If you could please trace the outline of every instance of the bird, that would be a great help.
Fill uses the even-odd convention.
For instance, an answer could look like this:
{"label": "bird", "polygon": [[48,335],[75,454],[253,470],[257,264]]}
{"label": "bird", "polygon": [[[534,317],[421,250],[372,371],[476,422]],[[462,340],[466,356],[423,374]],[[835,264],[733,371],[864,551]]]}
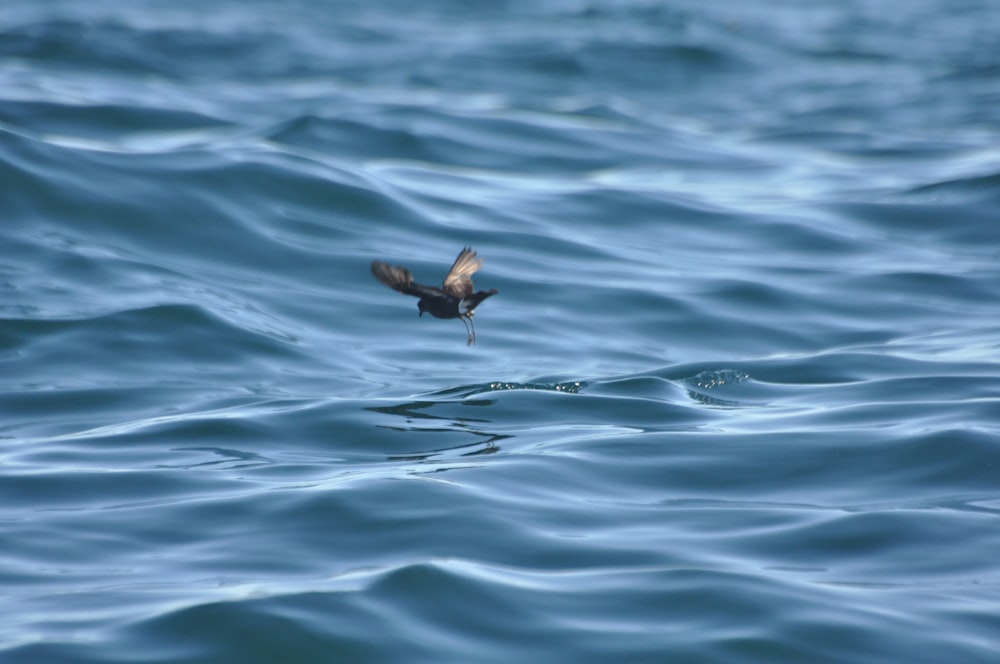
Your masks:
{"label": "bird", "polygon": [[440,288],[415,283],[409,270],[380,261],[372,261],[371,266],[372,273],[377,280],[394,290],[404,294],[419,297],[418,306],[421,317],[425,312],[442,319],[459,318],[465,323],[468,335],[467,345],[473,345],[477,340],[473,321],[474,309],[486,299],[498,293],[497,289],[475,292],[471,276],[481,268],[483,262],[471,248],[467,246],[461,251],[451,267]]}

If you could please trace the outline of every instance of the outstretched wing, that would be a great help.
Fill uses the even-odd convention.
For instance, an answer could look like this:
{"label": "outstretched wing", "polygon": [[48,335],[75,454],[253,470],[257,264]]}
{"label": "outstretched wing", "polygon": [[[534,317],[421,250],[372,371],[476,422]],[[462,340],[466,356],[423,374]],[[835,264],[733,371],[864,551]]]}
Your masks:
{"label": "outstretched wing", "polygon": [[442,291],[437,288],[414,283],[412,275],[408,270],[402,267],[390,265],[380,261],[373,261],[371,265],[372,274],[382,283],[396,291],[418,297],[432,297],[442,295]]}
{"label": "outstretched wing", "polygon": [[477,257],[477,253],[467,246],[460,252],[444,281],[443,286],[445,292],[460,299],[471,295],[474,291],[471,275],[478,271],[482,265],[483,261]]}

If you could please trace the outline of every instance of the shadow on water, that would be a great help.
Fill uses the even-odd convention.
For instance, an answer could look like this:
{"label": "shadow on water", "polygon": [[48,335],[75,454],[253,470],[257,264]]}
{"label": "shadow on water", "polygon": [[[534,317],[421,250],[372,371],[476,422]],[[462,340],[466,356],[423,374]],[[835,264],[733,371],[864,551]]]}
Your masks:
{"label": "shadow on water", "polygon": [[273,459],[256,453],[230,448],[199,446],[173,448],[171,451],[181,453],[206,453],[214,457],[208,461],[200,461],[188,463],[169,464],[165,463],[156,464],[156,468],[190,470],[210,468],[215,469],[224,468],[232,470],[245,470],[263,467],[276,463]]}
{"label": "shadow on water", "polygon": [[496,400],[468,398],[492,392],[520,390],[534,390],[577,393],[586,385],[581,381],[547,383],[543,382],[522,383],[500,382],[458,386],[429,393],[424,395],[431,398],[404,402],[396,405],[366,407],[368,411],[404,418],[405,424],[382,424],[375,427],[394,431],[444,434],[465,433],[476,438],[476,442],[433,448],[428,450],[388,456],[389,461],[421,461],[454,454],[465,457],[493,454],[502,450],[498,442],[514,437],[509,434],[503,434],[488,430],[491,420],[479,417],[458,416],[453,414],[436,414],[429,411],[451,406],[472,407],[489,407],[496,404]]}
{"label": "shadow on water", "polygon": [[497,453],[500,449],[497,443],[512,436],[484,430],[480,425],[489,423],[489,419],[458,417],[451,415],[437,415],[425,411],[433,407],[459,403],[464,406],[489,406],[495,402],[488,400],[469,400],[460,402],[448,401],[413,401],[391,406],[367,407],[369,411],[402,417],[407,422],[424,421],[448,423],[440,426],[412,425],[374,425],[378,428],[404,432],[439,433],[444,434],[459,432],[466,433],[479,439],[473,442],[399,455],[389,455],[386,460],[395,461],[421,461],[451,454],[466,457]]}

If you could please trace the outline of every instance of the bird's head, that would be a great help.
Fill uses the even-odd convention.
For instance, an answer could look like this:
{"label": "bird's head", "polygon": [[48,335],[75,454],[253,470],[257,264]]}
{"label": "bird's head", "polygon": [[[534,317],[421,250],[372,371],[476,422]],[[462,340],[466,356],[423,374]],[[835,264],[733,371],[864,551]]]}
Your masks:
{"label": "bird's head", "polygon": [[425,306],[425,304],[423,300],[418,301],[419,316],[422,317],[423,313],[427,310]]}

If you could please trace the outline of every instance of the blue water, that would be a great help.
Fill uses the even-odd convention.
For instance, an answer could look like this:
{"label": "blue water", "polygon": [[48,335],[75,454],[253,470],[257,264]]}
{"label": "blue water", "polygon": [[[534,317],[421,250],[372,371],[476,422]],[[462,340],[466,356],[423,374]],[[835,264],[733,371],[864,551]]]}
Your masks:
{"label": "blue water", "polygon": [[[666,2],[635,0],[545,0],[533,2],[4,1],[0,10],[0,662],[1000,662],[1000,4],[991,0]],[[475,285],[501,291],[477,310],[478,345],[468,346],[462,322],[417,316],[416,300],[385,289],[368,271],[372,259],[409,267],[419,282],[437,284],[465,244],[485,259]]]}

